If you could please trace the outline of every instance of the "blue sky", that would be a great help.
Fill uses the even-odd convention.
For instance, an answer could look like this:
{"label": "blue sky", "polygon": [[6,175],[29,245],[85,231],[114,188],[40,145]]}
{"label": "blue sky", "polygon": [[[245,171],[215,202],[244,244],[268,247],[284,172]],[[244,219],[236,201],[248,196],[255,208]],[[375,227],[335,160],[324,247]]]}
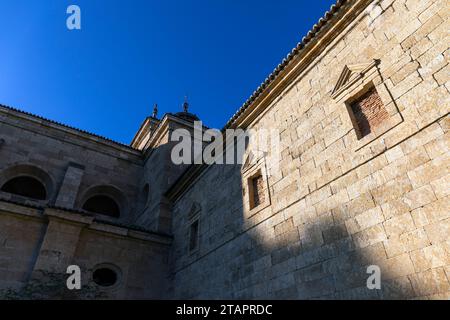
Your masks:
{"label": "blue sky", "polygon": [[[0,0],[0,102],[36,114],[128,144],[145,117],[151,113],[153,104],[158,102],[160,114],[180,111],[184,96],[188,94],[192,112],[197,114],[209,127],[221,128],[266,77],[336,0],[307,1],[303,0],[192,0],[188,1],[158,0],[40,0]],[[69,31],[66,27],[66,8],[74,3],[81,8],[82,30]]]}

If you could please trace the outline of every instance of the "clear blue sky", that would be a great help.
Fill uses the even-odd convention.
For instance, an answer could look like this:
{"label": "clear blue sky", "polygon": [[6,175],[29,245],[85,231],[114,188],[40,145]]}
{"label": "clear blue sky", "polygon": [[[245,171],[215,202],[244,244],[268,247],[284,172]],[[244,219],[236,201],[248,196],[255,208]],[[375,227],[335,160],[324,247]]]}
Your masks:
{"label": "clear blue sky", "polygon": [[[149,115],[155,102],[159,104],[160,114],[180,111],[184,95],[188,93],[192,112],[197,114],[209,127],[222,128],[226,122],[275,67],[336,0],[185,0],[107,0],[0,0],[0,103],[8,105],[123,142],[128,144],[144,118]],[[82,10],[82,31],[69,31],[66,27],[66,9],[71,4],[77,4]]]}

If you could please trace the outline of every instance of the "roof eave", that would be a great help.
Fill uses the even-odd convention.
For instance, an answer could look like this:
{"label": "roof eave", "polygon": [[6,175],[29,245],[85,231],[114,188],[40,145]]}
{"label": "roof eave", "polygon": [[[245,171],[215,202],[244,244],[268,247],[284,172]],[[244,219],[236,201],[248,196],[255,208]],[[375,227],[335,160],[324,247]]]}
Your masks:
{"label": "roof eave", "polygon": [[320,48],[326,47],[330,42],[334,40],[334,35],[344,28],[351,22],[355,15],[360,13],[372,0],[339,0],[336,4],[332,6],[312,29],[281,63],[275,69],[252,95],[231,118],[226,124],[224,129],[229,128],[246,127],[281,93],[314,59],[317,55]]}

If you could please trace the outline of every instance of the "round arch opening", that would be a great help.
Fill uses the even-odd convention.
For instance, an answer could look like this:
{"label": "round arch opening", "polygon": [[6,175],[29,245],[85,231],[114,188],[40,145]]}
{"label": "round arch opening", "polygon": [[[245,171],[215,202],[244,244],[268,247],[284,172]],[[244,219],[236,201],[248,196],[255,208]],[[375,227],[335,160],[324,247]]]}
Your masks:
{"label": "round arch opening", "polygon": [[47,191],[43,183],[37,179],[33,177],[29,176],[19,176],[11,179],[4,183],[0,190],[4,192],[21,196],[29,198],[36,200],[47,200]]}
{"label": "round arch opening", "polygon": [[82,209],[86,211],[116,218],[119,218],[121,214],[120,206],[113,198],[107,195],[94,195],[86,200],[83,205]]}

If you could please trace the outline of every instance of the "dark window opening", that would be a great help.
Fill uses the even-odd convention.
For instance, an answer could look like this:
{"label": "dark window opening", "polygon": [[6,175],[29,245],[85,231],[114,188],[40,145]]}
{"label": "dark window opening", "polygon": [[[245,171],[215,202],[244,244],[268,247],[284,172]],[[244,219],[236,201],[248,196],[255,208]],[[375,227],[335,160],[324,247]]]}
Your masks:
{"label": "dark window opening", "polygon": [[252,209],[257,207],[263,203],[264,203],[265,199],[264,188],[264,182],[263,178],[261,174],[259,174],[250,179],[249,183],[250,195],[250,208]]}
{"label": "dark window opening", "polygon": [[2,186],[1,191],[26,197],[38,200],[46,200],[47,196],[46,190],[44,186],[41,182],[34,178],[25,176],[17,177],[12,179],[7,182]]}
{"label": "dark window opening", "polygon": [[190,231],[190,240],[189,247],[190,251],[194,251],[198,246],[198,237],[199,225],[198,220],[191,224]]}
{"label": "dark window opening", "polygon": [[144,205],[144,206],[148,206],[147,205],[149,201],[149,186],[150,185],[146,184],[143,189],[142,193],[142,197]]}
{"label": "dark window opening", "polygon": [[88,212],[96,213],[113,217],[117,218],[120,217],[120,209],[117,203],[111,198],[107,196],[101,195],[97,195],[87,200],[83,206],[83,210],[90,211]]}
{"label": "dark window opening", "polygon": [[93,281],[98,285],[104,287],[108,287],[112,286],[116,284],[118,279],[117,273],[115,271],[108,268],[101,268],[96,270],[95,270],[93,274]]}
{"label": "dark window opening", "polygon": [[350,108],[353,116],[353,121],[355,128],[357,132],[358,140],[369,134],[390,116],[386,110],[382,101],[375,88],[372,88],[362,96],[350,104]]}

